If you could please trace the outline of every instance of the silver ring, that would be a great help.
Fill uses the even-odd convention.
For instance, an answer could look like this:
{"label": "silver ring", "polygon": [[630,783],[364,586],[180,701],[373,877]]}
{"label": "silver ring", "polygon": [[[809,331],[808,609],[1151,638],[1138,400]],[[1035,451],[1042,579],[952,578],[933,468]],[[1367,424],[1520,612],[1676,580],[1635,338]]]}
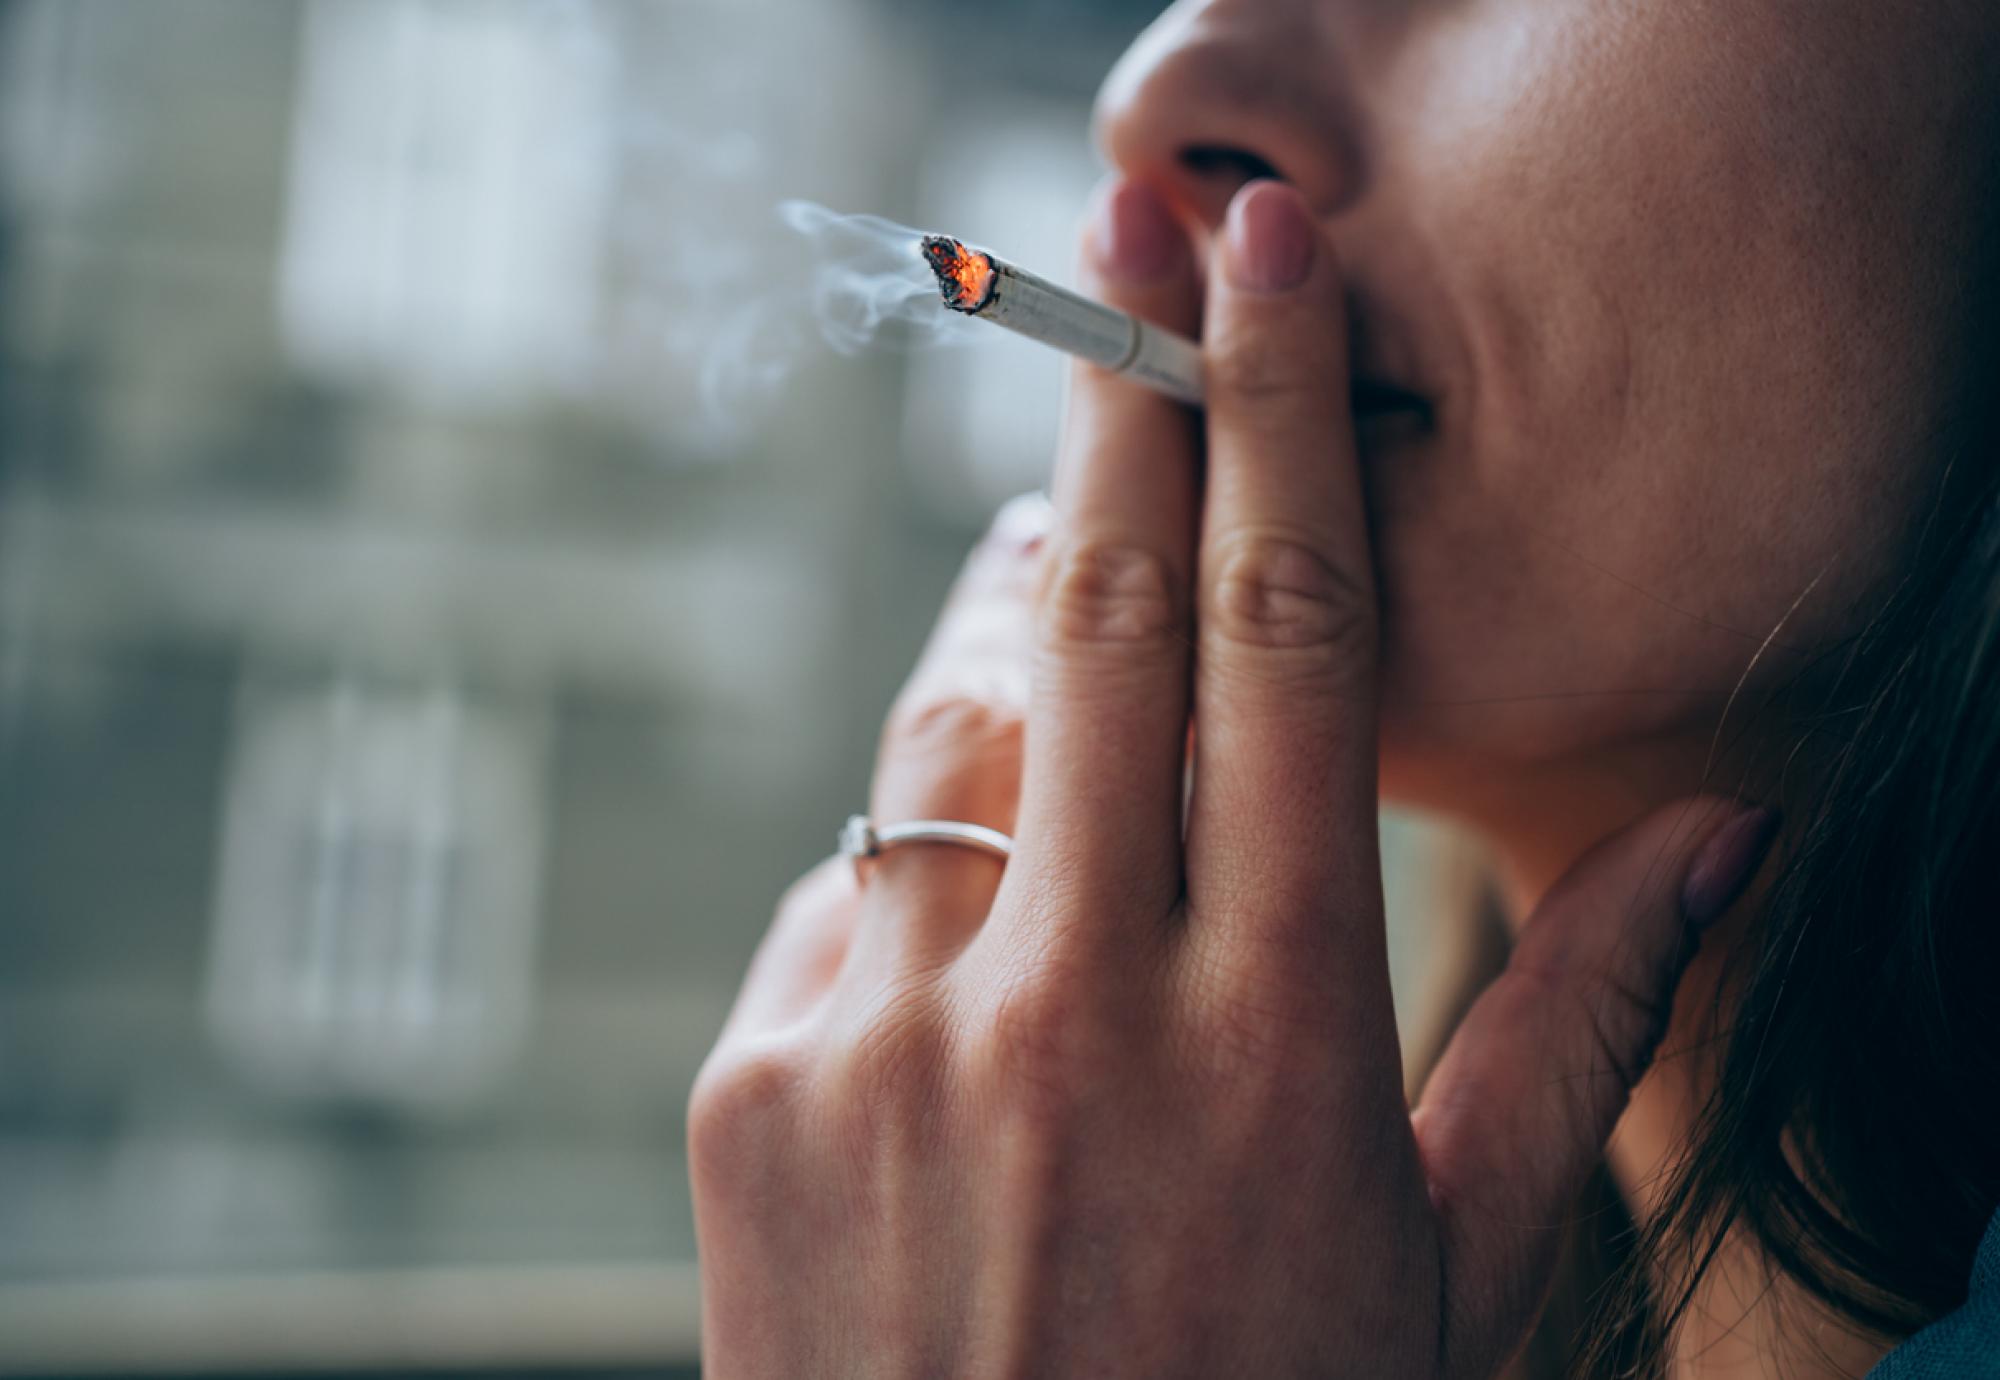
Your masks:
{"label": "silver ring", "polygon": [[848,819],[839,836],[839,851],[851,860],[859,876],[862,861],[875,858],[888,849],[904,844],[926,842],[947,843],[970,847],[1005,860],[1011,856],[1014,842],[1008,835],[987,827],[960,821],[938,820],[916,820],[878,828],[867,815],[855,814]]}

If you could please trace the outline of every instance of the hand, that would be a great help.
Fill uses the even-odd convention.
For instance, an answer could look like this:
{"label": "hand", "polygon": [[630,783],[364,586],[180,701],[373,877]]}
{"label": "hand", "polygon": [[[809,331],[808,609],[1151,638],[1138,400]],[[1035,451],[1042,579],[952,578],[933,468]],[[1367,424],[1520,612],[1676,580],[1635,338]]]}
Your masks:
{"label": "hand", "polygon": [[[1585,858],[1530,920],[1506,973],[1477,1003],[1413,1113],[1404,1100],[1386,966],[1376,830],[1376,602],[1347,397],[1341,289],[1335,255],[1293,191],[1266,182],[1233,205],[1202,308],[1191,249],[1151,192],[1129,183],[1112,193],[1091,254],[1104,298],[1187,332],[1204,316],[1211,399],[1205,420],[1090,369],[1077,377],[1046,549],[1023,558],[992,542],[976,557],[885,736],[870,808],[880,821],[943,816],[1013,829],[1018,848],[1007,866],[965,849],[926,845],[884,855],[861,890],[835,860],[790,892],[697,1085],[690,1112],[690,1150],[704,1282],[705,1373],[713,1377],[1488,1376],[1516,1346],[1540,1303],[1561,1221],[1657,1040],[1694,923],[1713,918],[1755,862],[1757,818],[1706,797],[1663,809]],[[1033,646],[1023,736],[998,669],[1011,639]],[[1199,730],[1183,831],[1183,768],[1191,714]]]}

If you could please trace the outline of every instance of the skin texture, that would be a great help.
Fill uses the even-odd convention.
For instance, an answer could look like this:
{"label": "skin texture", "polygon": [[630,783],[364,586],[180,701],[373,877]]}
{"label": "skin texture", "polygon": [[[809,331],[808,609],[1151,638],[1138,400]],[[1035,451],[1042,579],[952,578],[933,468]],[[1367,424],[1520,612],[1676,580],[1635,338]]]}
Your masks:
{"label": "skin texture", "polygon": [[[1493,1375],[1533,1320],[1567,1204],[1628,1107],[1697,936],[1755,874],[1769,831],[1709,789],[1785,804],[1784,740],[1724,732],[1722,713],[1806,674],[1894,578],[1939,475],[1937,433],[1959,398],[1953,225],[1971,223],[1957,132],[1995,28],[1971,6],[1868,7],[1853,0],[1218,1],[1175,5],[1106,83],[1099,136],[1117,169],[1086,234],[1086,289],[1204,341],[1212,399],[1203,419],[1086,368],[1078,375],[1048,510],[1015,504],[969,563],[886,727],[869,808],[878,820],[965,818],[1017,835],[1008,865],[945,846],[892,851],[857,880],[834,858],[789,892],[696,1089],[689,1123],[710,1375]],[[1525,919],[1508,972],[1477,1003],[1414,1110],[1404,1105],[1386,977],[1374,812],[1381,795],[1455,814],[1493,844]],[[1776,1374],[1778,1341],[1755,1269],[1728,1261],[1679,1369],[1695,1374]],[[1613,1151],[1637,1207],[1701,1091],[1692,1060],[1642,1084]],[[1785,1374],[1858,1372],[1882,1342],[1816,1335]],[[1351,415],[1345,384],[1359,375],[1421,396],[1421,413]]]}
{"label": "skin texture", "polygon": [[[1965,376],[1967,228],[1979,222],[1981,89],[2000,24],[1972,6],[1749,3],[1300,4],[1228,0],[1175,6],[1135,47],[1104,88],[1100,136],[1119,167],[1158,179],[1200,222],[1211,223],[1252,156],[1304,189],[1341,247],[1362,367],[1427,395],[1436,426],[1363,449],[1383,607],[1382,780],[1386,796],[1468,822],[1499,858],[1517,914],[1526,914],[1589,842],[1677,792],[1722,787],[1802,813],[1813,759],[1761,708],[1779,687],[1797,687],[1794,713],[1810,713],[1821,653],[1857,626],[1905,563],[1909,535],[1938,500],[1941,431],[1980,382]],[[1682,1341],[1687,1375],[1762,1374],[1789,1353],[1789,1374],[1859,1374],[1882,1341],[1844,1337],[1748,1259],[1726,1263]],[[1612,1142],[1613,1166],[1641,1213],[1705,1091],[1702,1060],[1667,1059]],[[1697,1046],[1737,917],[1685,982],[1669,1050]],[[1781,1312],[1800,1345],[1775,1334]]]}
{"label": "skin texture", "polygon": [[[1127,180],[1104,198],[1090,249],[1100,296],[1183,330],[1201,313],[1211,398],[1205,419],[1098,371],[1079,373],[1044,541],[990,541],[969,567],[885,732],[870,808],[879,820],[959,816],[1010,829],[1017,847],[997,880],[992,860],[950,847],[898,850],[871,863],[863,886],[835,859],[789,893],[693,1093],[689,1155],[703,1262],[705,1374],[726,1376],[1493,1375],[1531,1322],[1553,1260],[1554,1232],[1651,1054],[1697,927],[1716,918],[1753,872],[1770,831],[1731,801],[1702,796],[1665,805],[1579,860],[1526,924],[1508,970],[1475,1005],[1415,1110],[1405,1104],[1387,975],[1376,833],[1380,624],[1353,427],[1343,391],[1322,384],[1347,372],[1343,281],[1335,248],[1296,190],[1264,181],[1237,194],[1202,297],[1193,249],[1155,191]],[[1026,660],[1025,703],[1006,703],[996,668]]]}

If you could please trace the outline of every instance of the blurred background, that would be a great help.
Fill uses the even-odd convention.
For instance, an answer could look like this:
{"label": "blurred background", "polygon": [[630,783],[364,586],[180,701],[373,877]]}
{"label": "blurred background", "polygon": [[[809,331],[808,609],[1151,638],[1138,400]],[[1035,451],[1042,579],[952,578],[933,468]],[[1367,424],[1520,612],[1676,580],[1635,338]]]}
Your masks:
{"label": "blurred background", "polygon": [[965,551],[1002,499],[1045,482],[1060,394],[1059,364],[998,335],[961,351],[840,356],[773,343],[768,274],[800,251],[773,211],[788,196],[956,232],[1061,275],[1097,165],[1086,138],[1089,97],[1113,58],[1161,6],[1144,0],[317,0],[0,0],[0,1371],[10,1374],[693,1373],[699,1316],[682,1147],[685,1095],[777,898],[863,803],[877,728]]}

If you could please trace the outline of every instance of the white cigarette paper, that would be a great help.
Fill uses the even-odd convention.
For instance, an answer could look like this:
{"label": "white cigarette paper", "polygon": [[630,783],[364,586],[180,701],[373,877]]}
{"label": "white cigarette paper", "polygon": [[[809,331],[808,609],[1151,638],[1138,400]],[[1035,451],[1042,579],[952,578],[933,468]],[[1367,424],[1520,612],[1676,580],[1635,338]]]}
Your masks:
{"label": "white cigarette paper", "polygon": [[1053,283],[990,254],[968,248],[950,236],[932,235],[922,239],[922,253],[937,277],[946,307],[987,321],[1129,377],[1161,393],[1198,407],[1204,402],[1202,362],[1198,346],[1186,338]]}

